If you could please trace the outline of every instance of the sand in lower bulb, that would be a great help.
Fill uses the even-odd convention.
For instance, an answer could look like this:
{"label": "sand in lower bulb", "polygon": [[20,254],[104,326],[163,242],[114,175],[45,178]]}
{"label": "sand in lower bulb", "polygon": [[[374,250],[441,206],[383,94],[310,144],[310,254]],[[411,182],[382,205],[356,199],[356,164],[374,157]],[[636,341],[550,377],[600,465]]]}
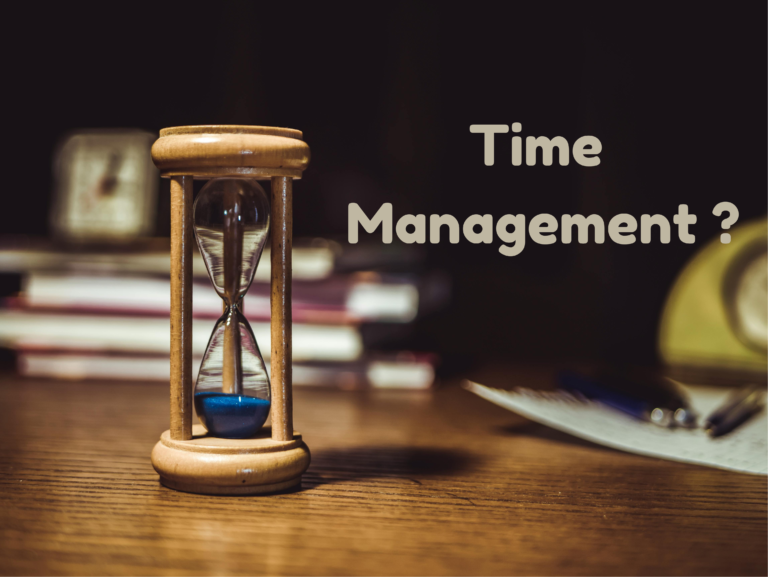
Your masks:
{"label": "sand in lower bulb", "polygon": [[270,410],[271,400],[241,395],[218,392],[199,392],[194,395],[195,407],[198,417],[209,433],[214,436],[226,438],[251,438],[262,427],[266,420]]}

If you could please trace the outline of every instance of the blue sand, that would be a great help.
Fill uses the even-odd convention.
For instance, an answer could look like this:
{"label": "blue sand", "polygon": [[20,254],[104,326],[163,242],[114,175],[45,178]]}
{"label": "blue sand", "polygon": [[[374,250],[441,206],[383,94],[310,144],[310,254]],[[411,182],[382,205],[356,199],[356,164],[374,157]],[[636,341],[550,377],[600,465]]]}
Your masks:
{"label": "blue sand", "polygon": [[195,406],[198,417],[210,434],[218,437],[231,438],[250,438],[262,427],[268,416],[271,404],[270,400],[241,395],[216,392],[199,392],[194,395]]}

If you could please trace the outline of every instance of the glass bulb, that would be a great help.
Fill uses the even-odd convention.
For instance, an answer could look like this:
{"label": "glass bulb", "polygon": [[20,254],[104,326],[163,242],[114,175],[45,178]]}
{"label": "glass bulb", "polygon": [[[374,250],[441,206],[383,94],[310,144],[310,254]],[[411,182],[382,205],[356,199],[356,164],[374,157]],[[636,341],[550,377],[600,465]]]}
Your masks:
{"label": "glass bulb", "polygon": [[240,310],[243,297],[251,284],[266,240],[269,224],[269,207],[266,194],[256,180],[225,178],[210,180],[200,192],[194,206],[194,229],[198,244],[215,290],[224,301],[225,311],[216,324],[203,357],[195,388],[195,406],[198,417],[211,435],[228,438],[245,438],[253,436],[266,421],[270,407],[270,384],[265,365],[249,323]]}

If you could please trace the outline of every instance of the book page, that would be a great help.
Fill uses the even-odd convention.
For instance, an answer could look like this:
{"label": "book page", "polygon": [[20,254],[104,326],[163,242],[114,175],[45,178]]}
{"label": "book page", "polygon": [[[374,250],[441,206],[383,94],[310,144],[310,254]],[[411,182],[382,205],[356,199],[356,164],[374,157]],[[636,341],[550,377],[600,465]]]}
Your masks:
{"label": "book page", "polygon": [[[534,421],[587,440],[616,449],[648,456],[704,465],[755,474],[768,474],[768,422],[765,409],[728,434],[712,439],[701,429],[669,429],[631,417],[598,402],[575,397],[563,391],[536,391],[521,388],[513,391],[495,389],[467,381],[464,388],[498,405]],[[709,387],[685,386],[691,406],[699,414],[700,422],[727,398],[733,391]]]}

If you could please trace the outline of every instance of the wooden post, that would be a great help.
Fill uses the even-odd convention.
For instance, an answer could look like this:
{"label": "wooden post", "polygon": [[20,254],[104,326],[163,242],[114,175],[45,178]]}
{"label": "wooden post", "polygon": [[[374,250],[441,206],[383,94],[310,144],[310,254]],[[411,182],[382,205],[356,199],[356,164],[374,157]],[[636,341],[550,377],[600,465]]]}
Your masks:
{"label": "wooden post", "polygon": [[173,440],[188,440],[192,438],[193,387],[192,382],[192,246],[194,242],[192,228],[192,212],[193,176],[173,176],[171,180],[171,303],[170,324],[171,328],[170,435]]}
{"label": "wooden post", "polygon": [[292,351],[291,344],[292,322],[291,296],[292,276],[292,177],[272,177],[271,182],[271,364],[271,398],[272,439],[278,441],[288,441],[293,439],[292,405]]}

